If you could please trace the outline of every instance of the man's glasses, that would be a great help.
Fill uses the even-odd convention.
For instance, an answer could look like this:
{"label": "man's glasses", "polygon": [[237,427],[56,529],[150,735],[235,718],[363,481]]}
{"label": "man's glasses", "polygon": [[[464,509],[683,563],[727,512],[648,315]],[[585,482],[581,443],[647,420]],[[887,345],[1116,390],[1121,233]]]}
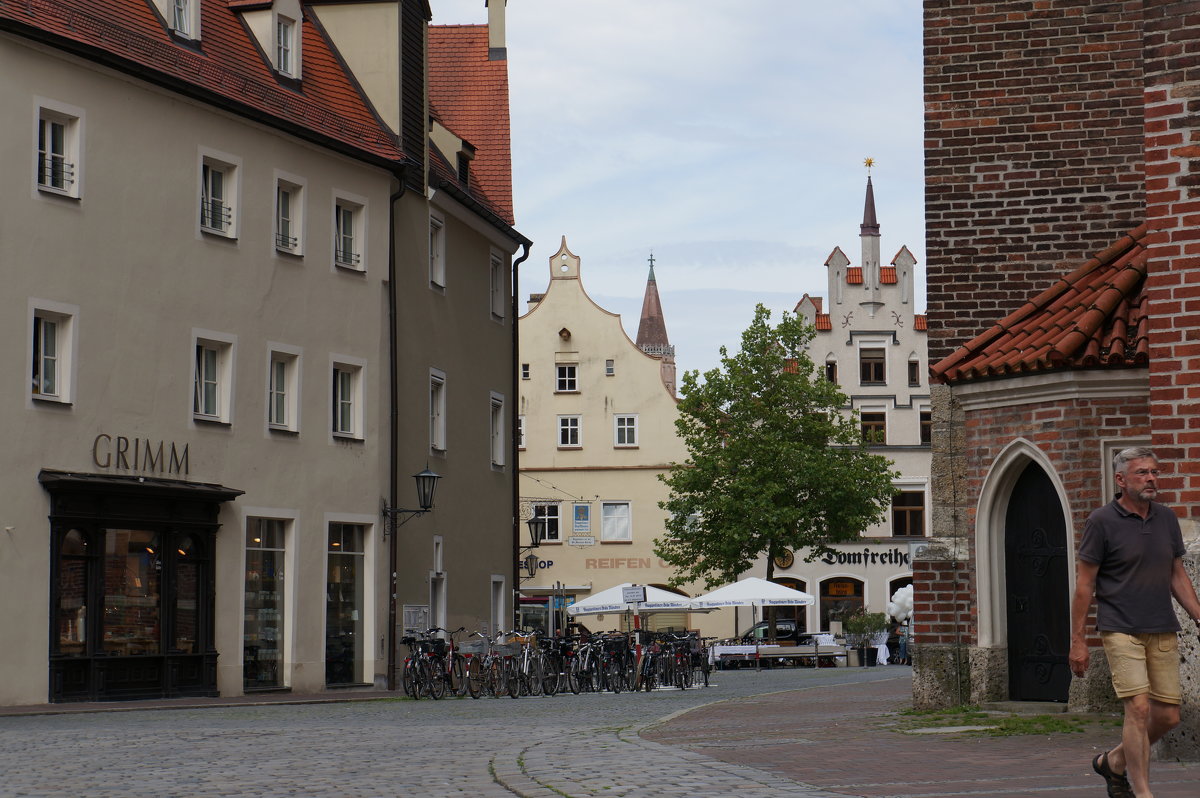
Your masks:
{"label": "man's glasses", "polygon": [[1158,477],[1161,473],[1159,469],[1155,469],[1141,468],[1128,473],[1134,476],[1143,477],[1143,478],[1149,476]]}

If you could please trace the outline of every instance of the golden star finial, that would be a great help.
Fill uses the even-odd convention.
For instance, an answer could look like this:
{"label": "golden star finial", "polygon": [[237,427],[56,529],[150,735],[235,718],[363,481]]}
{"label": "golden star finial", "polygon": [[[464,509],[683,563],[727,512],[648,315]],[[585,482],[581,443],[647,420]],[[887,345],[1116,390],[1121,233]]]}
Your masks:
{"label": "golden star finial", "polygon": [[864,165],[867,169],[869,175],[871,169],[874,164],[874,159],[870,157],[864,158]]}

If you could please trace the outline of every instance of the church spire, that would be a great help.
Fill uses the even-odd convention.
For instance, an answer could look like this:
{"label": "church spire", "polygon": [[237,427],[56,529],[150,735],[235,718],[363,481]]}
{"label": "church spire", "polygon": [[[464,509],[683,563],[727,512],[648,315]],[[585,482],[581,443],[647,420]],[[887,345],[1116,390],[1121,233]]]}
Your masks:
{"label": "church spire", "polygon": [[866,236],[867,235],[880,236],[880,227],[876,215],[873,187],[870,174],[868,176],[864,208],[863,221],[860,227],[860,235]]}
{"label": "church spire", "polygon": [[652,252],[649,258],[649,270],[636,342],[637,346],[649,355],[665,355],[670,351],[673,355],[673,347],[670,346],[658,291],[654,269],[654,258]]}

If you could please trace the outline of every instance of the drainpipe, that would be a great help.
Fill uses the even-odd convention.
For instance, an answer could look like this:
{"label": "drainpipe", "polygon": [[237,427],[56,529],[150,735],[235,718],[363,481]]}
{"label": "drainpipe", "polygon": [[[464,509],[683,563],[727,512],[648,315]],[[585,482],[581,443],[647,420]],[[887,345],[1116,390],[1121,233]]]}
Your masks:
{"label": "drainpipe", "polygon": [[[388,507],[398,507],[397,491],[399,449],[398,432],[399,355],[397,343],[398,331],[397,300],[396,205],[405,193],[408,168],[407,163],[397,173],[400,188],[389,197],[388,277],[389,359],[389,421],[388,425],[389,457],[389,492]],[[396,647],[398,535],[393,518],[384,517],[385,529],[389,531],[389,587],[387,645],[387,689],[393,692],[396,688]]]}
{"label": "drainpipe", "polygon": [[[513,454],[512,491],[512,572],[513,597],[514,605],[512,609],[513,629],[517,627],[519,591],[519,564],[516,559],[520,546],[519,456],[519,439],[517,429],[517,423],[519,416],[519,331],[518,314],[519,292],[519,266],[529,257],[531,242],[527,240],[521,242],[523,253],[512,263],[512,291],[510,316],[512,320],[512,357],[511,380],[513,401],[510,413],[511,447]],[[493,634],[500,630],[492,630]]]}

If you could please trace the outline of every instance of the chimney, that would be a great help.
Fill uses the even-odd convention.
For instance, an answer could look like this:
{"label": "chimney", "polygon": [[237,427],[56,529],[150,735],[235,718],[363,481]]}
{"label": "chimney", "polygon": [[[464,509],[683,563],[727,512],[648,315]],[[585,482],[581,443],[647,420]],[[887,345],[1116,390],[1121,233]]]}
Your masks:
{"label": "chimney", "polygon": [[488,61],[507,60],[505,21],[505,11],[507,0],[484,0],[488,10]]}

